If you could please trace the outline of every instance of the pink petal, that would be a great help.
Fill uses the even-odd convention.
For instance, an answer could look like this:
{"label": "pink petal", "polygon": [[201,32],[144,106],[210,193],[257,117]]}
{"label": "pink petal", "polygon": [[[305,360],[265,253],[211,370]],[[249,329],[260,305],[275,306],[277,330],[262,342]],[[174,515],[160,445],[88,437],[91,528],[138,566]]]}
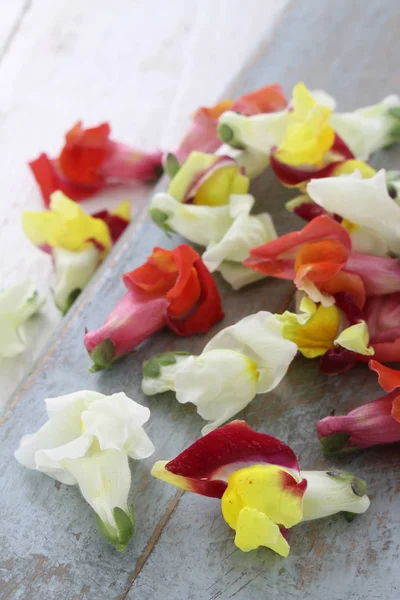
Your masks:
{"label": "pink petal", "polygon": [[[316,425],[318,436],[321,440],[325,440],[322,445],[328,444],[330,440],[326,440],[327,436],[333,436],[339,434],[348,434],[347,442],[344,437],[342,447],[337,447],[336,452],[348,448],[364,448],[380,444],[390,443],[400,441],[400,423],[395,420],[391,415],[393,402],[399,396],[398,391],[396,391],[361,406],[350,412],[345,416],[337,416],[327,417],[319,421]],[[337,439],[342,440],[338,435]]]}
{"label": "pink petal", "polygon": [[113,358],[132,351],[143,341],[156,331],[165,326],[167,315],[168,301],[162,297],[152,296],[138,289],[137,291],[128,291],[122,299],[115,307],[100,328],[86,334],[84,340],[85,348],[92,353],[98,345],[107,340],[111,340],[115,348]]}

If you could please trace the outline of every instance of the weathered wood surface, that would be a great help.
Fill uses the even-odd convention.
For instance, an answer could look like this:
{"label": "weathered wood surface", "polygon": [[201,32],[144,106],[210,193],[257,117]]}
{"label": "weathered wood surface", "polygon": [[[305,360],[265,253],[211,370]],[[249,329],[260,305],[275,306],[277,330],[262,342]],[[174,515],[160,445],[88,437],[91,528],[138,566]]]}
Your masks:
{"label": "weathered wood surface", "polygon": [[[350,525],[340,516],[301,525],[291,530],[291,553],[286,561],[264,549],[246,555],[235,548],[232,533],[222,519],[218,501],[184,493],[151,478],[149,470],[153,460],[171,458],[197,437],[203,422],[191,407],[178,405],[171,393],[147,399],[140,393],[141,361],[170,347],[199,351],[218,328],[206,335],[183,340],[168,332],[156,335],[136,353],[107,373],[88,375],[89,360],[81,343],[84,327],[96,327],[123,293],[120,274],[142,263],[155,244],[170,247],[180,240],[168,241],[142,214],[71,312],[39,362],[36,369],[9,404],[1,428],[0,459],[2,464],[0,498],[1,531],[0,598],[32,600],[79,599],[191,600],[266,599],[393,600],[399,598],[400,574],[398,567],[400,515],[400,462],[397,448],[376,448],[329,462],[355,472],[369,480],[372,503],[370,510]],[[55,485],[53,480],[18,466],[12,455],[21,435],[36,429],[45,420],[42,398],[84,388],[96,389],[108,394],[122,389],[134,399],[149,406],[153,413],[147,430],[157,449],[154,456],[139,464],[133,463],[132,500],[136,508],[137,535],[126,553],[118,555],[98,534],[91,511],[73,487]],[[398,90],[397,60],[400,49],[400,7],[394,2],[369,1],[313,0],[294,4],[268,49],[264,48],[253,65],[237,83],[237,94],[269,81],[280,80],[288,91],[300,77],[312,88],[323,88],[336,96],[344,110],[379,100],[381,96]],[[315,422],[334,407],[339,413],[378,395],[377,379],[363,365],[337,378],[326,378],[318,372],[318,362],[297,358],[280,386],[271,394],[257,397],[240,416],[260,431],[267,431],[292,445],[303,469],[323,468],[328,464],[322,455],[314,430]],[[220,328],[258,309],[283,310],[290,301],[291,287],[284,282],[268,280],[235,294],[219,281],[227,316]],[[258,199],[257,209],[270,209],[281,233],[300,225],[294,216],[286,214],[282,203],[291,196],[268,173],[253,185]],[[378,156],[375,163],[394,168],[400,156],[399,147]]]}
{"label": "weathered wood surface", "polygon": [[[45,150],[52,156],[58,152],[65,132],[80,118],[89,126],[106,120],[110,121],[114,138],[147,149],[175,147],[187,126],[190,114],[201,104],[212,104],[247,62],[262,40],[269,36],[289,0],[251,0],[252,11],[244,11],[241,0],[169,0],[87,0],[0,0],[0,248],[7,255],[0,263],[0,289],[29,276],[47,297],[47,302],[39,314],[27,324],[29,345],[24,353],[12,359],[0,360],[0,409],[26,375],[61,320],[61,315],[54,305],[50,288],[55,285],[50,257],[33,248],[24,235],[21,226],[21,210],[41,210],[44,205],[26,162]],[[104,192],[84,203],[84,208],[90,212],[115,206],[121,199],[131,200],[133,212],[145,202],[150,188],[138,185]],[[211,22],[215,33],[210,35]]]}

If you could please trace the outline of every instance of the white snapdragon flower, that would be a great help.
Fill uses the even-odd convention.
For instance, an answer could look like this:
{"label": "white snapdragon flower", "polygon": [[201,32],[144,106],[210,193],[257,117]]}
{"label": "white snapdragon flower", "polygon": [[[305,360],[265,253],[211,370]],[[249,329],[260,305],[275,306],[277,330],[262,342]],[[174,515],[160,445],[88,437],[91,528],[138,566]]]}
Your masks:
{"label": "white snapdragon flower", "polygon": [[400,255],[400,207],[390,196],[387,189],[386,174],[384,168],[370,178],[363,179],[358,171],[352,174],[311,180],[307,187],[307,191],[311,199],[317,204],[329,212],[339,215],[345,219],[344,225],[348,230],[351,237],[354,251],[382,256],[390,252]]}
{"label": "white snapdragon flower", "polygon": [[100,531],[120,550],[124,550],[133,533],[134,527],[132,507],[128,507],[128,496],[131,480],[128,457],[138,460],[146,458],[154,452],[154,446],[142,427],[150,417],[149,409],[134,402],[123,393],[118,393],[108,396],[92,391],[81,391],[62,396],[45,400],[49,420],[34,434],[24,435],[15,456],[22,465],[42,472],[65,484],[78,484],[84,497],[96,512]]}
{"label": "white snapdragon flower", "polygon": [[38,292],[30,281],[27,280],[10,287],[0,293],[0,328],[1,332],[0,347],[0,358],[7,358],[12,357],[22,352],[26,347],[26,341],[23,328],[24,323],[32,316],[39,311],[45,301],[44,297]]}
{"label": "white snapdragon flower", "polygon": [[[166,367],[160,366],[159,371],[153,374],[154,383],[148,381],[150,373],[146,371],[142,387],[144,393],[154,393],[166,391],[164,369],[168,367],[168,389],[175,390],[177,399],[181,403],[195,403],[199,415],[210,423],[202,429],[203,435],[223,424],[247,406],[256,394],[269,392],[280,383],[297,351],[297,346],[293,342],[283,339],[280,325],[275,316],[268,312],[262,311],[247,317],[218,333],[206,346],[200,356],[189,356],[180,362]],[[157,380],[161,381],[157,390]],[[162,355],[158,359],[159,366]]]}

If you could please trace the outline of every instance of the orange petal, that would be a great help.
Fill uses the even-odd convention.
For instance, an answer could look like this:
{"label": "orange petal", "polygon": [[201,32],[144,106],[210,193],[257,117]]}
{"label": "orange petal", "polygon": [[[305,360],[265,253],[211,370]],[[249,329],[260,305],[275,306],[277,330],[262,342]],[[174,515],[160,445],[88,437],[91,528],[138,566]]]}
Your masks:
{"label": "orange petal", "polygon": [[[400,387],[400,371],[398,370],[387,367],[381,364],[375,360],[369,360],[369,368],[374,371],[378,374],[378,381],[381,387],[387,392],[391,392],[396,388]],[[399,412],[400,417],[400,404],[398,408]]]}
{"label": "orange petal", "polygon": [[345,247],[338,241],[331,239],[321,240],[323,241],[312,242],[304,245],[298,252],[295,263],[296,279],[298,281],[305,277],[314,282],[322,282],[327,280],[334,276],[345,264],[347,259],[348,253]]}
{"label": "orange petal", "polygon": [[365,288],[362,279],[357,275],[343,271],[339,271],[329,280],[319,283],[318,286],[321,292],[334,296],[336,294],[340,292],[348,292],[353,296],[358,307],[363,308],[365,301]]}

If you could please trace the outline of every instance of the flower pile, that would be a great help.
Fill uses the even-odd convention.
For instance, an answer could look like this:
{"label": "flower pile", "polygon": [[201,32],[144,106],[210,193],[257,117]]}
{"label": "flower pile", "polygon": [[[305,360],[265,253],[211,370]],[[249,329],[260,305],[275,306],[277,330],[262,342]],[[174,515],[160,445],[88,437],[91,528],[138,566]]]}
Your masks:
{"label": "flower pile", "polygon": [[[86,130],[79,121],[67,134],[65,144],[56,160],[44,154],[30,164],[48,210],[23,214],[23,231],[37,247],[51,255],[56,271],[55,303],[65,313],[129,223],[129,203],[122,203],[114,213],[105,210],[89,216],[76,202],[116,183],[155,180],[163,165],[169,179],[166,191],[154,195],[147,210],[150,218],[169,238],[176,234],[202,248],[202,255],[185,243],[171,250],[155,247],[145,263],[122,276],[126,292],[99,328],[85,333],[84,344],[93,363],[91,371],[107,369],[165,326],[180,336],[205,333],[224,317],[218,286],[211,273],[216,272],[235,290],[270,276],[293,282],[297,308],[276,314],[260,310],[217,332],[198,355],[175,349],[149,358],[143,365],[142,392],[148,396],[173,391],[179,404],[192,403],[204,421],[203,436],[172,460],[156,462],[151,474],[181,489],[220,499],[223,518],[235,533],[235,545],[245,553],[263,546],[285,557],[289,554],[288,530],[302,522],[343,512],[349,520],[369,509],[365,480],[342,470],[302,471],[292,448],[269,434],[256,432],[243,421],[228,422],[258,396],[276,389],[298,353],[309,359],[319,358],[321,372],[335,376],[364,361],[375,371],[386,394],[343,415],[331,414],[315,426],[325,454],[333,455],[375,445],[400,441],[400,372],[381,364],[400,360],[400,173],[373,169],[367,162],[374,153],[400,140],[400,99],[393,94],[375,105],[344,113],[336,112],[334,99],[324,92],[312,92],[300,81],[287,101],[279,85],[266,86],[234,101],[227,99],[212,107],[201,107],[193,114],[188,133],[173,152],[142,153],[111,139],[108,123]],[[151,412],[121,393],[106,396],[97,392],[83,391],[46,400],[49,421],[35,434],[23,438],[15,457],[25,466],[44,472],[66,484],[77,484],[95,513],[101,533],[120,550],[125,549],[134,531],[133,509],[128,499],[131,477],[127,458],[143,459],[151,455],[155,447],[142,429]],[[256,212],[251,180],[268,167],[282,184],[298,193],[285,207],[305,221],[294,231],[278,236],[269,212]],[[22,324],[41,307],[41,299],[27,283],[0,295],[0,318],[3,334],[0,356],[11,356],[23,349]],[[268,281],[263,281],[253,293],[268,294]]]}

